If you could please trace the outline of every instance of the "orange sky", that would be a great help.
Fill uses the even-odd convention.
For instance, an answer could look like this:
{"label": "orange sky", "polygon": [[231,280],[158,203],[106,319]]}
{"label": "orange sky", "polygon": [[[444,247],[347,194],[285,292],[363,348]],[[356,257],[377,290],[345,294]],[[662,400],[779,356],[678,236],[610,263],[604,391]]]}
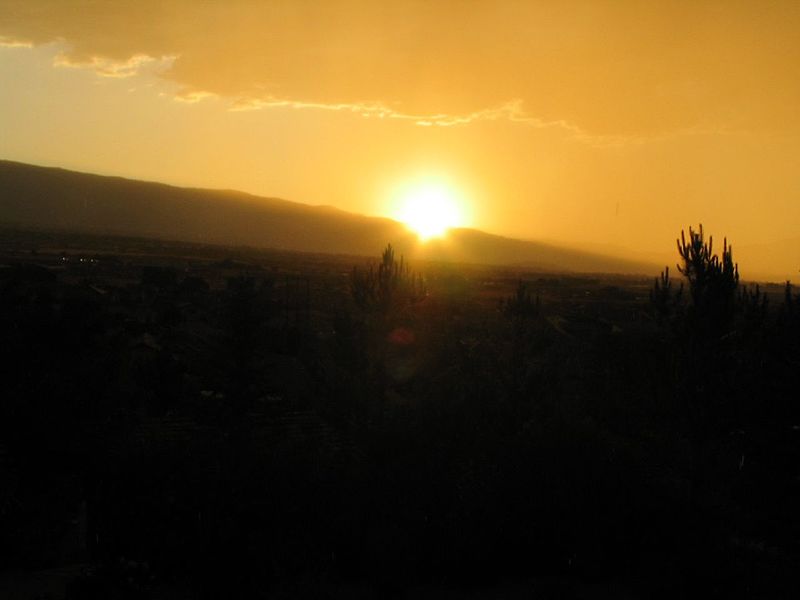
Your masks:
{"label": "orange sky", "polygon": [[795,279],[800,268],[800,2],[779,2],[471,1],[411,2],[319,1],[260,2],[0,0],[0,158],[190,185],[231,188],[371,214],[387,214],[392,191],[422,177],[448,181],[468,205],[474,226],[496,233],[575,244],[615,246],[673,261],[674,240],[681,228],[703,221],[707,231],[731,238],[743,273]]}

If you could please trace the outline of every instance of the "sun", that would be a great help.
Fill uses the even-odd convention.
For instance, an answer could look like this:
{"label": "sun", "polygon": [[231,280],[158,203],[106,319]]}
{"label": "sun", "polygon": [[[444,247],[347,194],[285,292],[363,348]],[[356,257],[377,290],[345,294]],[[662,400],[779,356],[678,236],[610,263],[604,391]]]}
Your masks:
{"label": "sun", "polygon": [[416,232],[420,239],[424,241],[432,238],[444,236],[448,229],[462,225],[464,221],[464,215],[462,207],[452,189],[442,184],[425,183],[411,188],[404,192],[400,199],[399,206],[395,213],[396,218],[405,223],[408,227]]}

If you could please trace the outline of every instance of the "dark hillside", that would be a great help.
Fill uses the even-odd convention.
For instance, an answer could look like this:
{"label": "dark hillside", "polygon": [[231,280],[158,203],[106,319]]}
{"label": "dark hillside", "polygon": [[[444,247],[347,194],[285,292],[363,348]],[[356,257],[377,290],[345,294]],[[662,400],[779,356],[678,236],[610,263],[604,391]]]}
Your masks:
{"label": "dark hillside", "polygon": [[420,248],[414,236],[402,224],[389,219],[363,216],[324,206],[312,206],[279,199],[260,197],[236,191],[183,188],[163,184],[87,174],[0,160],[0,222],[10,225],[118,235],[143,236],[184,241],[327,253],[373,255],[389,240],[401,253],[421,259],[482,264],[517,264],[547,270],[596,272],[646,273],[655,270],[649,265],[535,242],[510,239],[471,229],[454,230],[446,241],[431,242]]}

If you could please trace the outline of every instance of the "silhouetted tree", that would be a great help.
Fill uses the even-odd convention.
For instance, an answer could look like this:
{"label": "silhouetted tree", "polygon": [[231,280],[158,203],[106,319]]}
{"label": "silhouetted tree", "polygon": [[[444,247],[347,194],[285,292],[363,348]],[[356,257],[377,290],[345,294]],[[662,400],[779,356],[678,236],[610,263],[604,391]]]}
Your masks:
{"label": "silhouetted tree", "polygon": [[[509,398],[514,402],[514,406],[503,406],[513,420],[518,416],[519,403],[529,401],[538,383],[538,371],[534,364],[534,356],[540,352],[545,339],[539,318],[541,313],[541,304],[539,294],[533,295],[525,282],[519,279],[514,294],[500,301],[501,313],[510,324],[508,352],[503,357],[507,364]],[[499,377],[494,380],[495,385],[499,384]],[[503,370],[494,367],[495,372]]]}
{"label": "silhouetted tree", "polygon": [[742,318],[742,328],[745,335],[756,332],[763,331],[766,322],[768,303],[768,299],[765,293],[761,292],[760,287],[757,283],[752,289],[745,286],[739,290],[738,299],[738,303]]}
{"label": "silhouetted tree", "polygon": [[667,321],[676,315],[680,308],[683,297],[683,283],[681,282],[678,288],[674,290],[673,282],[670,278],[668,265],[660,276],[655,279],[654,287],[650,291],[650,303],[654,310],[656,318],[659,322]]}
{"label": "silhouetted tree", "polygon": [[795,365],[800,364],[800,295],[794,295],[791,283],[787,280],[784,292],[784,301],[778,313],[775,341],[777,353],[781,362],[788,362]]}
{"label": "silhouetted tree", "polygon": [[739,281],[738,265],[732,259],[732,249],[725,238],[721,257],[713,253],[713,237],[709,236],[708,242],[705,241],[703,228],[701,224],[697,232],[690,227],[688,243],[684,231],[676,243],[683,264],[678,264],[678,269],[688,280],[691,300],[690,313],[690,332],[701,339],[708,340],[718,339],[730,331],[736,307],[736,292]]}
{"label": "silhouetted tree", "polygon": [[514,294],[502,301],[501,307],[504,315],[509,318],[516,318],[523,319],[534,318],[539,315],[540,309],[540,299],[537,293],[534,299],[525,282],[519,280]]}
{"label": "silhouetted tree", "polygon": [[350,286],[352,296],[358,307],[365,311],[379,311],[386,315],[390,311],[421,300],[428,293],[424,281],[420,274],[416,274],[410,271],[402,256],[399,262],[395,259],[394,250],[390,243],[383,252],[377,268],[370,266],[368,270],[362,270],[354,265],[351,275]]}
{"label": "silhouetted tree", "polygon": [[793,295],[793,289],[790,281],[786,281],[784,292],[784,302],[781,311],[784,316],[790,317],[795,315],[798,309],[798,305],[800,304],[800,296]]}

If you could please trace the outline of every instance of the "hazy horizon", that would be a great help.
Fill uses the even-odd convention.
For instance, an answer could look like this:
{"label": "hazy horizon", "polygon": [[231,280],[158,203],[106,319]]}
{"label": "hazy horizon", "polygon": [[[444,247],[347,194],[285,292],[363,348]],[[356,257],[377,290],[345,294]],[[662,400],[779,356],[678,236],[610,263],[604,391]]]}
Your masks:
{"label": "hazy horizon", "polygon": [[0,224],[11,229],[83,233],[105,236],[139,237],[217,245],[372,257],[389,243],[409,259],[456,264],[481,264],[550,272],[575,273],[611,273],[643,275],[656,273],[661,267],[623,251],[613,252],[601,248],[581,249],[562,244],[505,237],[473,228],[454,227],[438,238],[423,240],[409,224],[391,218],[362,215],[322,205],[309,205],[284,199],[256,196],[238,191],[174,186],[164,183],[101,175],[0,160],[0,193],[7,199],[0,207]]}
{"label": "hazy horizon", "polygon": [[432,6],[420,2],[226,3],[225,7],[181,2],[0,2],[0,80],[6,83],[0,103],[0,156],[10,160],[192,187],[230,189],[368,215],[396,218],[404,190],[430,182],[445,187],[458,205],[460,225],[516,239],[543,240],[578,248],[617,248],[670,265],[680,230],[702,222],[715,239],[729,238],[745,277],[795,278],[800,266],[799,187],[800,7],[794,3],[672,3],[660,6],[601,1],[559,5],[548,3],[443,3]]}
{"label": "hazy horizon", "polygon": [[800,598],[800,402],[800,0],[0,0],[0,371],[0,598],[364,598]]}

